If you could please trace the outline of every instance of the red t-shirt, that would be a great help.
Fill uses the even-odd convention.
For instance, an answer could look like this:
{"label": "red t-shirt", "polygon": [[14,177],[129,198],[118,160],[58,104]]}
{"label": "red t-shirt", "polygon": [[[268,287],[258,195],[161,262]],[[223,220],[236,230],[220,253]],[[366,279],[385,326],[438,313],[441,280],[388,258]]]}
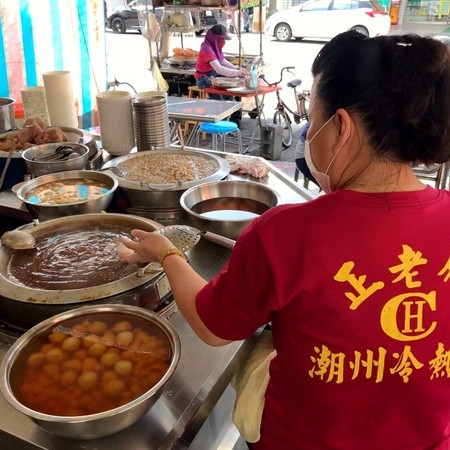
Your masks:
{"label": "red t-shirt", "polygon": [[197,295],[196,304],[199,315],[211,331],[221,338],[237,340],[249,337],[258,327],[270,321],[277,355],[272,361],[259,442],[253,445],[256,450],[303,449],[307,450],[338,449],[350,450],[449,449],[450,440],[450,192],[428,188],[422,191],[382,194],[366,194],[344,189],[303,204],[275,207],[254,221],[238,240],[228,265]]}
{"label": "red t-shirt", "polygon": [[197,54],[197,59],[195,68],[196,72],[195,71],[194,76],[195,78],[199,78],[203,76],[208,72],[214,69],[211,67],[210,62],[217,59],[217,58],[214,54],[201,51]]}

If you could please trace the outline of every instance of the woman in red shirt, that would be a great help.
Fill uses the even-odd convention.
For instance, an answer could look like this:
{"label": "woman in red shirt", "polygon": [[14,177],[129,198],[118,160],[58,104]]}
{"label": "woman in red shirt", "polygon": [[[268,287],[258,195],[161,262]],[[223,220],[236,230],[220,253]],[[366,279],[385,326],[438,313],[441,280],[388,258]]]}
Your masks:
{"label": "woman in red shirt", "polygon": [[450,191],[433,187],[419,180],[412,169],[415,164],[443,163],[450,160],[450,54],[446,46],[435,39],[413,35],[394,35],[369,38],[350,30],[335,37],[321,49],[312,66],[313,81],[309,113],[310,126],[305,143],[305,156],[309,169],[325,194],[305,203],[277,205],[254,220],[240,235],[225,268],[209,282],[200,277],[164,235],[136,230],[132,232],[138,241],[121,240],[135,252],[122,257],[131,262],[161,261],[180,311],[203,342],[216,346],[251,337],[256,330],[270,321],[276,355],[269,364],[270,379],[265,393],[259,439],[252,439],[251,450],[448,450],[450,446]]}

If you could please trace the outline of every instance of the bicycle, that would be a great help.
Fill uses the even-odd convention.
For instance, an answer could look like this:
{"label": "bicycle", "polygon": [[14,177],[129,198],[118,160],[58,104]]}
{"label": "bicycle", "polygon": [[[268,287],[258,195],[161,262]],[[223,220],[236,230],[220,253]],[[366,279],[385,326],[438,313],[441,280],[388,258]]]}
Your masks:
{"label": "bicycle", "polygon": [[[287,111],[289,111],[293,116],[294,122],[298,124],[304,120],[308,121],[308,115],[310,94],[310,90],[302,90],[301,92],[297,92],[297,88],[301,85],[302,81],[299,79],[293,79],[287,83],[287,87],[292,88],[293,89],[296,102],[297,111],[293,111],[284,101],[281,97],[280,91],[276,91],[277,99],[276,111],[275,111],[273,119],[274,124],[282,126],[282,145],[285,149],[292,145],[293,134],[291,125],[292,121]],[[293,75],[292,69],[296,68],[291,66],[290,66],[281,68],[280,78],[277,82],[269,83],[263,76],[259,76],[270,86],[277,86],[283,80],[283,73],[285,70]]]}

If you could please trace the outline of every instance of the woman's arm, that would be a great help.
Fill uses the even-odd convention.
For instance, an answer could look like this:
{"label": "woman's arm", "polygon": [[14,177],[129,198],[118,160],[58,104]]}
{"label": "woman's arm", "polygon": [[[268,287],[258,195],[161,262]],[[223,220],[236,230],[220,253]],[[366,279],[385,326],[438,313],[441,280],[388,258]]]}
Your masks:
{"label": "woman's arm", "polygon": [[220,60],[219,59],[219,64],[220,64],[224,67],[234,69],[236,69],[236,66],[234,65],[225,58]]}
{"label": "woman's arm", "polygon": [[[169,281],[175,301],[179,309],[183,316],[200,339],[206,343],[213,346],[219,346],[227,344],[231,342],[220,338],[210,332],[199,316],[195,304],[195,300],[198,293],[207,283],[187,262],[185,259],[176,254],[172,254],[163,258],[163,267]],[[123,238],[119,239],[126,247],[134,251],[131,253],[121,252],[119,254],[121,258],[130,262],[139,262],[158,261],[160,255],[166,250],[174,247],[171,241],[161,234],[133,229],[132,233],[138,240],[138,242]]]}
{"label": "woman's arm", "polygon": [[231,65],[232,68],[226,67],[220,64],[221,63],[217,60],[213,60],[209,62],[212,67],[216,72],[218,74],[223,76],[230,77],[242,76],[243,74],[243,69],[236,69],[235,66]]}

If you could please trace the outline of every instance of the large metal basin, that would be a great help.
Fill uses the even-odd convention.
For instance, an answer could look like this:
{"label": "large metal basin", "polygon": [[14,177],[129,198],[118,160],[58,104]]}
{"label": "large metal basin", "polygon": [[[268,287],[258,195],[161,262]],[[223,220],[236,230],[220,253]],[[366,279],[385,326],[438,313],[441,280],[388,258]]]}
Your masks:
{"label": "large metal basin", "polygon": [[[173,149],[168,148],[151,151],[146,151],[125,155],[114,159],[105,164],[101,169],[109,169],[118,181],[119,185],[130,204],[131,207],[143,208],[148,212],[147,216],[157,220],[169,218],[170,219],[179,217],[185,213],[180,205],[180,200],[182,193],[192,187],[203,183],[221,180],[227,177],[230,171],[230,165],[224,158],[200,151]],[[198,180],[168,184],[149,184],[130,181],[120,176],[116,168],[122,162],[131,159],[136,159],[136,161],[145,154],[157,154],[155,153],[166,154],[178,153],[184,155],[190,155],[201,156],[209,160],[213,160],[217,164],[217,168],[216,172],[209,176]]]}
{"label": "large metal basin", "polygon": [[181,205],[197,228],[225,236],[232,239],[236,239],[255,217],[263,213],[270,208],[279,204],[281,198],[279,194],[272,189],[259,183],[247,181],[225,180],[221,181],[201,184],[190,189],[183,193],[180,200]]}
{"label": "large metal basin", "polygon": [[[121,305],[111,305],[96,307],[85,307],[56,316],[37,325],[22,336],[12,345],[2,362],[1,369],[1,390],[4,397],[15,409],[29,417],[41,427],[51,434],[77,439],[91,439],[111,435],[133,424],[151,408],[162,394],[164,385],[171,377],[178,363],[180,356],[180,339],[174,327],[165,319],[160,317],[152,312],[133,307]],[[76,415],[57,415],[47,414],[36,410],[22,403],[18,385],[19,380],[25,370],[24,363],[32,351],[36,351],[36,340],[41,338],[44,342],[56,327],[60,327],[70,331],[72,325],[80,323],[84,320],[91,320],[128,321],[140,326],[143,331],[159,337],[170,350],[166,371],[155,385],[141,395],[125,404],[105,411],[92,414]],[[124,348],[112,341],[109,347],[120,352]],[[93,390],[84,391],[83,395],[90,395],[94,398]],[[123,381],[133,386],[132,381],[123,376]],[[101,333],[94,336],[100,341]],[[83,335],[82,340],[86,342],[87,338]],[[100,385],[96,389],[101,392]],[[74,401],[79,399],[74,395]]]}
{"label": "large metal basin", "polygon": [[[4,246],[0,246],[0,317],[6,322],[20,328],[27,328],[47,318],[59,313],[86,305],[112,303],[121,303],[142,306],[148,309],[154,309],[160,301],[170,296],[170,287],[165,276],[164,272],[145,274],[141,277],[133,274],[112,282],[82,289],[56,290],[36,289],[11,280],[7,275],[7,269],[9,261],[14,251]],[[129,215],[100,213],[101,214],[86,214],[51,220],[35,225],[27,225],[25,229],[35,236],[52,236],[63,230],[74,227],[81,229],[92,224],[100,226],[117,225],[152,231],[162,226],[149,219]]]}

